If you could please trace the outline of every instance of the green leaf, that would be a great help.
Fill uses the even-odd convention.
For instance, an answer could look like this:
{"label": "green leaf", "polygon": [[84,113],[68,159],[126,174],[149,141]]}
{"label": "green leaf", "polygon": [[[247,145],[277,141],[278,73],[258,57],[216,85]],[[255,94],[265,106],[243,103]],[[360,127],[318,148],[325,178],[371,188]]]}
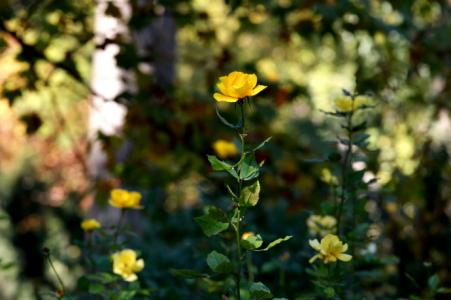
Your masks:
{"label": "green leaf", "polygon": [[170,269],[170,273],[175,276],[177,277],[189,279],[207,278],[209,277],[208,274],[204,274],[196,271],[195,270],[185,269]]}
{"label": "green leaf", "polygon": [[437,289],[437,293],[444,294],[451,294],[451,288],[443,287]]}
{"label": "green leaf", "polygon": [[292,236],[285,236],[284,238],[280,238],[273,241],[270,244],[269,243],[267,247],[263,249],[258,249],[253,251],[267,251],[274,247],[275,246],[279,244],[292,238]]}
{"label": "green leaf", "polygon": [[259,173],[259,167],[256,161],[254,153],[249,153],[251,154],[247,154],[243,161],[240,163],[239,170],[240,171],[239,178],[245,181],[254,179],[254,178],[258,177]]}
{"label": "green leaf", "polygon": [[86,278],[92,281],[98,281],[104,284],[108,284],[114,282],[118,280],[118,277],[112,274],[108,273],[97,273],[95,274],[91,274],[86,276]]}
{"label": "green leaf", "polygon": [[367,143],[366,142],[370,136],[368,134],[364,133],[356,133],[352,143],[358,146],[363,146]]}
{"label": "green leaf", "polygon": [[6,213],[0,212],[0,221],[5,221],[9,219],[8,215]]}
{"label": "green leaf", "polygon": [[362,122],[352,127],[351,130],[353,132],[357,132],[366,128],[366,126],[367,122],[365,121]]}
{"label": "green leaf", "polygon": [[207,259],[207,264],[210,268],[213,271],[217,273],[230,273],[233,269],[232,264],[228,257],[218,252],[214,251],[213,251],[208,254]]}
{"label": "green leaf", "polygon": [[224,213],[218,208],[213,206],[208,209],[207,214],[199,217],[194,218],[195,222],[200,226],[205,235],[209,237],[217,234],[225,230],[229,227],[229,223]]}
{"label": "green leaf", "polygon": [[334,289],[335,288],[329,287],[327,287],[327,288],[323,290],[323,291],[327,298],[331,299],[335,297],[336,293]]}
{"label": "green leaf", "polygon": [[237,179],[239,178],[237,173],[233,167],[233,166],[223,161],[218,159],[216,156],[212,155],[208,155],[207,157],[214,171],[226,171],[230,174],[235,178]]}
{"label": "green leaf", "polygon": [[253,149],[253,153],[254,152],[260,149],[268,143],[272,138],[273,137],[269,137],[266,139]]}
{"label": "green leaf", "polygon": [[257,205],[259,198],[260,188],[260,184],[258,180],[252,184],[243,188],[241,192],[239,203],[243,206],[246,207],[251,207]]}
{"label": "green leaf", "polygon": [[258,233],[257,235],[253,235],[245,239],[242,239],[240,242],[241,245],[244,249],[249,250],[253,250],[259,248],[263,243],[263,241],[260,235]]}
{"label": "green leaf", "polygon": [[435,274],[430,277],[429,276],[428,283],[428,287],[433,291],[434,291],[439,287],[440,281],[440,280],[437,274]]}
{"label": "green leaf", "polygon": [[104,285],[100,283],[91,283],[89,286],[89,293],[94,294],[98,294],[102,295],[104,292]]}
{"label": "green leaf", "polygon": [[257,300],[262,299],[269,299],[273,297],[273,296],[270,290],[267,286],[260,282],[256,282],[251,284],[249,291],[251,295],[251,299]]}
{"label": "green leaf", "polygon": [[118,297],[119,300],[129,300],[133,299],[134,295],[135,297],[136,291],[126,291],[122,290],[124,291],[120,291]]}

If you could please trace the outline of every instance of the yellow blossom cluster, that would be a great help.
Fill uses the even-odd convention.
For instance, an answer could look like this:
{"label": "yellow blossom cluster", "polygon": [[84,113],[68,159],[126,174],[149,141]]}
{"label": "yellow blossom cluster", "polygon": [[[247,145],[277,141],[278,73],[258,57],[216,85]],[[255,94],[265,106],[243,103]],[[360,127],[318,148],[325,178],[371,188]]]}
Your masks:
{"label": "yellow blossom cluster", "polygon": [[326,236],[324,235],[335,233],[337,221],[335,217],[327,215],[323,216],[319,215],[311,215],[307,220],[307,224],[309,231],[310,234],[313,235]]}

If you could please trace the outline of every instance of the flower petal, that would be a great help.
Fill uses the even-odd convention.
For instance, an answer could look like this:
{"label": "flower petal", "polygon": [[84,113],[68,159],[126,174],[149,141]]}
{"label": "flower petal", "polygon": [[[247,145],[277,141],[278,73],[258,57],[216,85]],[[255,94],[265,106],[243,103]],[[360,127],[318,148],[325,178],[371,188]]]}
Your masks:
{"label": "flower petal", "polygon": [[316,255],[311,258],[310,257],[309,263],[314,263],[312,262],[316,261],[316,259],[320,258],[320,255],[318,254]]}
{"label": "flower petal", "polygon": [[348,249],[348,244],[344,244],[342,247],[341,252],[346,252]]}
{"label": "flower petal", "polygon": [[346,262],[350,261],[352,258],[352,256],[347,254],[338,254],[337,257],[340,260]]}
{"label": "flower petal", "polygon": [[217,84],[218,89],[219,89],[222,94],[227,94],[226,86],[225,86],[223,82],[221,82]]}
{"label": "flower petal", "polygon": [[238,98],[236,98],[228,96],[218,93],[214,93],[214,95],[213,96],[216,101],[231,102],[237,102],[238,100]]}
{"label": "flower petal", "polygon": [[247,77],[248,84],[251,89],[253,89],[257,84],[257,76],[254,74],[249,74]]}
{"label": "flower petal", "polygon": [[250,96],[254,96],[261,92],[262,91],[268,87],[263,85],[259,85],[257,86],[251,91]]}
{"label": "flower petal", "polygon": [[136,272],[140,272],[144,267],[144,260],[142,259],[138,259],[140,260],[137,260],[133,268],[133,271]]}
{"label": "flower petal", "polygon": [[132,274],[124,276],[123,277],[124,280],[130,282],[137,280],[137,278],[138,278],[136,274],[132,273]]}
{"label": "flower petal", "polygon": [[315,240],[309,240],[309,245],[314,249],[318,251],[322,250],[321,249],[321,247],[319,242],[316,238]]}

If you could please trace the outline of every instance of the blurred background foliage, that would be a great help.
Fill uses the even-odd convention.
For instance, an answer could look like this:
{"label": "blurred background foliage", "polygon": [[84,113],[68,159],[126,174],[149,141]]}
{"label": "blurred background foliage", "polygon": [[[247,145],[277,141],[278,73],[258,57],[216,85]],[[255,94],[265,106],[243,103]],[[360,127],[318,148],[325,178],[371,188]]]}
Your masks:
{"label": "blurred background foliage", "polygon": [[[0,3],[0,231],[0,299],[41,299],[43,291],[55,289],[56,281],[42,258],[41,248],[45,245],[54,251],[56,267],[70,289],[82,272],[80,249],[74,241],[84,238],[78,224],[95,202],[101,212],[111,188],[121,186],[141,191],[145,196],[145,211],[130,224],[140,233],[135,242],[147,262],[142,281],[156,289],[155,299],[207,299],[201,285],[188,283],[172,276],[168,268],[206,268],[203,258],[210,247],[193,220],[204,204],[226,203],[223,179],[210,172],[206,155],[213,153],[212,144],[218,139],[233,140],[233,134],[216,119],[212,97],[217,78],[233,70],[254,72],[268,88],[248,109],[251,115],[249,140],[256,144],[270,135],[274,138],[259,154],[258,161],[266,160],[262,183],[262,199],[256,211],[245,220],[260,231],[265,239],[286,235],[295,236],[271,255],[264,254],[254,257],[258,277],[281,295],[292,299],[310,288],[305,271],[307,258],[305,218],[313,211],[326,210],[331,197],[329,186],[334,181],[334,170],[325,159],[337,151],[336,137],[340,130],[340,124],[320,111],[332,109],[332,100],[343,88],[373,95],[377,105],[369,120],[370,150],[367,154],[365,179],[379,178],[372,188],[366,209],[370,214],[373,249],[378,256],[391,258],[368,274],[364,289],[367,299],[390,299],[426,294],[428,276],[437,273],[444,285],[451,285],[450,179],[451,121],[449,116],[451,89],[451,4],[446,0],[357,1],[261,0],[236,1],[214,0],[173,1],[129,0],[130,14],[126,19],[120,9],[121,1],[106,1],[105,15],[125,21],[130,34],[107,38],[100,44],[94,41],[95,2],[86,0],[8,0]],[[89,133],[89,116],[92,109],[91,98],[98,94],[91,86],[93,53],[111,43],[119,45],[116,63],[134,77],[134,88],[111,100],[125,105],[127,112],[122,130],[114,135]],[[164,57],[165,51],[142,51],[142,31],[163,18],[175,24],[175,56]],[[88,156],[94,140],[100,141],[107,156],[108,177],[92,178]],[[235,111],[233,105],[221,108],[225,114],[233,118]],[[164,37],[167,27],[154,28]]]}

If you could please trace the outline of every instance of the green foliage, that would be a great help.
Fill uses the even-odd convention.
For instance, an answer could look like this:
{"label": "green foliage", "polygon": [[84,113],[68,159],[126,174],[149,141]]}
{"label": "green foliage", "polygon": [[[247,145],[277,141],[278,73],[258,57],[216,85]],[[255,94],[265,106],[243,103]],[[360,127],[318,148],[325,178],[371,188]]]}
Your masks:
{"label": "green foliage", "polygon": [[267,251],[283,242],[290,240],[293,237],[291,236],[286,236],[282,238],[279,238],[269,243],[265,248],[261,249],[254,250],[257,251]]}
{"label": "green foliage", "polygon": [[[204,1],[130,1],[130,20],[119,20],[131,33],[94,41],[94,1],[10,1],[1,2],[0,63],[1,67],[0,140],[0,249],[5,255],[0,267],[8,267],[8,281],[0,284],[0,299],[33,299],[33,291],[48,288],[55,298],[54,275],[49,276],[40,256],[31,251],[45,242],[53,246],[59,269],[66,270],[62,276],[74,285],[81,267],[92,275],[112,273],[109,252],[129,245],[141,249],[147,265],[139,279],[141,290],[156,287],[150,299],[215,299],[234,296],[235,274],[206,275],[205,256],[214,248],[230,257],[234,274],[241,259],[242,295],[246,300],[252,281],[263,280],[274,292],[290,299],[446,299],[450,284],[447,259],[449,251],[449,154],[449,38],[451,30],[447,1],[301,1]],[[84,122],[91,108],[91,62],[94,49],[103,49],[117,43],[116,63],[128,72],[124,84],[134,76],[133,93],[126,91],[113,100],[127,105],[126,123],[118,136],[98,135],[107,157],[108,180],[93,181],[86,166],[87,130]],[[126,240],[112,241],[109,227],[96,233],[94,249],[84,243],[78,220],[94,189],[98,200],[117,184],[139,188],[147,194],[143,215],[118,231]],[[321,264],[310,265],[307,260],[314,255],[305,221],[310,213],[337,216],[341,201],[340,238],[349,245],[352,263],[336,262],[337,270],[305,272]],[[240,104],[210,106],[216,78],[234,69],[256,73],[268,90],[243,108],[247,118],[240,116]],[[160,31],[164,38],[153,36],[143,41],[157,41],[157,49],[167,38],[177,40],[176,75],[164,85],[159,78],[162,69],[171,69],[173,63],[165,61],[171,51],[159,52],[139,39],[154,21],[160,22],[163,16],[177,25],[176,37],[167,32],[166,22]],[[376,103],[358,108],[354,122],[346,123],[350,113],[334,111],[331,99],[344,86],[347,97],[354,92],[369,92]],[[248,131],[239,157],[204,156],[216,138],[228,139],[245,124]],[[149,298],[120,280],[123,293],[103,288],[113,298]],[[262,235],[268,241],[288,235],[295,237],[269,253],[254,253],[264,249]],[[114,1],[107,1],[105,13],[114,18],[125,17]],[[9,103],[22,129],[3,114],[4,103]],[[66,295],[65,299],[89,299],[89,283],[80,294]],[[235,241],[238,232],[255,231],[255,236]],[[96,291],[105,279],[91,279]],[[348,146],[353,145],[352,157],[345,163]],[[23,133],[17,142],[10,133]],[[208,162],[216,173],[207,175]],[[236,243],[244,252],[237,258]],[[143,66],[151,64],[151,75]],[[209,206],[221,207],[223,214]],[[233,142],[240,144],[240,135]]]}
{"label": "green foliage", "polygon": [[265,299],[269,299],[273,298],[273,296],[269,288],[262,283],[260,282],[255,282],[257,283],[252,283],[249,289],[251,296],[252,299],[254,300]]}
{"label": "green foliage", "polygon": [[242,189],[239,201],[239,205],[243,206],[244,207],[252,207],[257,205],[260,195],[260,184],[258,180],[257,180],[251,184],[246,186]]}
{"label": "green foliage", "polygon": [[242,247],[247,250],[254,250],[260,248],[263,243],[263,240],[259,234],[255,235],[252,235],[244,239],[241,239],[240,243],[241,247]]}
{"label": "green foliage", "polygon": [[209,237],[217,234],[225,230],[229,227],[229,223],[226,216],[224,212],[216,207],[212,206],[207,208],[207,212],[205,215],[195,218],[196,223],[201,227],[205,235]]}
{"label": "green foliage", "polygon": [[226,256],[222,254],[215,251],[213,251],[208,254],[207,259],[207,264],[210,268],[213,271],[217,273],[229,273],[232,271],[233,267],[231,262],[229,258]]}

